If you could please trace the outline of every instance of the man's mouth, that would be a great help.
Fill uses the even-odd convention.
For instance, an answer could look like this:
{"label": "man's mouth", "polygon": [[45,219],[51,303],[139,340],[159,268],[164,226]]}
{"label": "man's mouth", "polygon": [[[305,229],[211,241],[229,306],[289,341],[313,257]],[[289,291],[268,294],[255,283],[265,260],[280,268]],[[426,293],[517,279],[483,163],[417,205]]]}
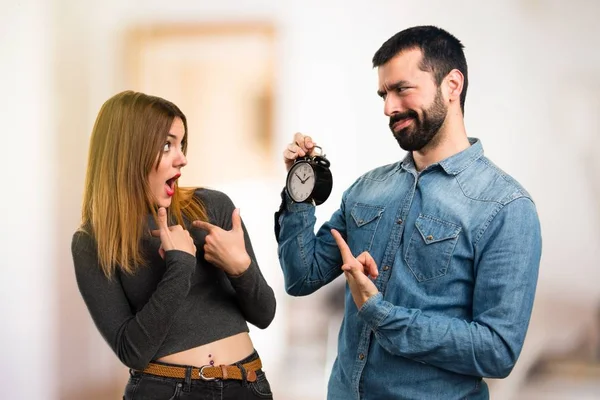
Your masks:
{"label": "man's mouth", "polygon": [[394,132],[398,132],[403,129],[409,126],[413,121],[418,119],[418,114],[413,110],[407,110],[406,112],[400,113],[395,114],[390,117],[389,125],[390,129]]}
{"label": "man's mouth", "polygon": [[175,192],[175,183],[177,179],[182,175],[178,173],[174,176],[166,181],[165,184],[165,190],[168,196],[171,197]]}
{"label": "man's mouth", "polygon": [[412,123],[413,119],[414,118],[408,117],[406,118],[400,119],[394,122],[391,127],[393,132],[397,132],[405,128]]}

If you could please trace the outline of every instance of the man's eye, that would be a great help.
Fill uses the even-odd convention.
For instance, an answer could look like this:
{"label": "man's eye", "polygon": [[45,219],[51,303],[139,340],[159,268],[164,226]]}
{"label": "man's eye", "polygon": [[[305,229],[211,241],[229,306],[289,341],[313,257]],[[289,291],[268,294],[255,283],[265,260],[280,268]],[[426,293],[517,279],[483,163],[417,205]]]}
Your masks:
{"label": "man's eye", "polygon": [[170,142],[166,142],[164,145],[163,150],[164,152],[168,152],[170,149],[170,144],[171,146]]}

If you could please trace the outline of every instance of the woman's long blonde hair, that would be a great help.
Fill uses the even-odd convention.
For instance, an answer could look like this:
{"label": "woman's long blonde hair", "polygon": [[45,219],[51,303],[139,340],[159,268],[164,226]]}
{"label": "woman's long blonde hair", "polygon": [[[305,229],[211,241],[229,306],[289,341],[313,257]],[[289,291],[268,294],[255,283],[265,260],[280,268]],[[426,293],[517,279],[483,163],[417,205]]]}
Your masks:
{"label": "woman's long blonde hair", "polygon": [[[156,208],[148,181],[149,172],[158,166],[166,139],[174,119],[178,116],[184,123],[183,153],[187,152],[187,122],[185,116],[176,105],[162,98],[131,91],[125,91],[115,95],[103,104],[95,122],[90,141],[87,171],[84,192],[81,228],[96,240],[99,264],[107,277],[112,277],[117,266],[129,274],[145,262],[140,246],[140,241],[147,229],[147,219],[150,212],[156,217]],[[176,186],[168,215],[183,226],[183,215],[190,220],[198,219],[206,220],[206,213],[203,205],[194,194],[194,188],[180,188]]]}

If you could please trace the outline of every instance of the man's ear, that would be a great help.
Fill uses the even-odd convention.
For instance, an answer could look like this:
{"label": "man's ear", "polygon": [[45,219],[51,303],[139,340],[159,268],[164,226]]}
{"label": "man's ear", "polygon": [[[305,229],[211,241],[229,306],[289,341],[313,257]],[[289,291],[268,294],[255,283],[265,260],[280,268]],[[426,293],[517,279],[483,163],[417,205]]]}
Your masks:
{"label": "man's ear", "polygon": [[450,71],[444,80],[444,86],[446,98],[451,102],[460,101],[460,97],[463,89],[464,81],[464,76],[458,69],[454,69]]}

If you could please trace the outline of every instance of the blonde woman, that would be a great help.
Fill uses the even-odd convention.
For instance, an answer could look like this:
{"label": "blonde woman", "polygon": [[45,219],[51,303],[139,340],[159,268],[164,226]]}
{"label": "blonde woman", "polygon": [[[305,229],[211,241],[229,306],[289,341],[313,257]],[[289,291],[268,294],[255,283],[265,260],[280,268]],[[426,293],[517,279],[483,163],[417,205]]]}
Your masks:
{"label": "blonde woman", "polygon": [[81,223],[72,240],[72,253],[78,287],[96,327],[123,364],[129,367],[131,376],[125,390],[124,399],[272,399],[270,387],[250,337],[247,322],[264,329],[272,322],[276,305],[273,292],[261,274],[246,230],[239,213],[228,196],[215,190],[178,188],[177,180],[187,162],[186,153],[188,136],[186,118],[177,106],[165,99],[127,90],[116,95],[104,103],[97,117],[91,137]]}

